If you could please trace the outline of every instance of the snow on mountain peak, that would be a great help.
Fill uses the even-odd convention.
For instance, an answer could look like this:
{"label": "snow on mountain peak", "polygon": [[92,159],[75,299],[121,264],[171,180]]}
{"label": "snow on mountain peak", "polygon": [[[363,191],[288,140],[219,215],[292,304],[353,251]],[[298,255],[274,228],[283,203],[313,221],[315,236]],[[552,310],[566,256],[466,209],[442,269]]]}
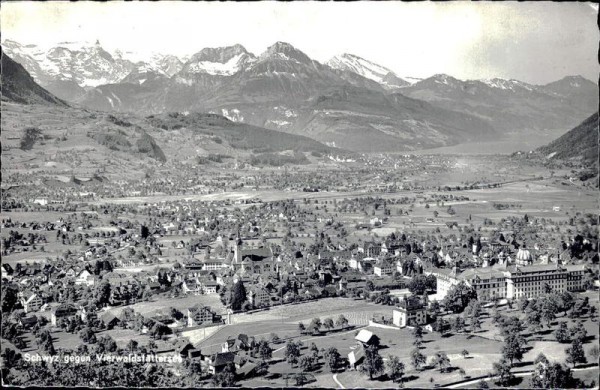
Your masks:
{"label": "snow on mountain peak", "polygon": [[245,49],[242,45],[237,44],[233,46],[214,48],[206,48],[195,54],[186,63],[183,68],[187,73],[204,73],[212,75],[230,76],[238,72],[246,65],[255,61],[255,57]]}
{"label": "snow on mountain peak", "polygon": [[391,70],[353,54],[345,53],[340,55],[335,56],[328,61],[327,65],[335,69],[354,72],[359,75],[374,81],[385,86],[397,88],[409,85],[410,83],[394,74]]}
{"label": "snow on mountain peak", "polygon": [[300,63],[309,64],[313,62],[307,55],[290,44],[285,42],[276,42],[276,43],[267,48],[267,49],[260,57],[261,60],[272,58],[276,58],[281,59],[288,61],[295,61]]}

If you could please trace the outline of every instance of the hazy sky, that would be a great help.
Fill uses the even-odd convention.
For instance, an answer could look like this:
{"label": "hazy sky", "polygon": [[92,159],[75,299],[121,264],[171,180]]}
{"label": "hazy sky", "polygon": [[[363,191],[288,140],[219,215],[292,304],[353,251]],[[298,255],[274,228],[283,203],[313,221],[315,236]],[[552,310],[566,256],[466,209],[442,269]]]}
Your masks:
{"label": "hazy sky", "polygon": [[257,56],[275,41],[286,41],[322,63],[334,55],[346,52],[358,55],[389,68],[401,76],[427,77],[437,73],[446,73],[462,79],[501,77],[513,78],[532,83],[544,83],[577,73],[597,82],[599,69],[597,58],[600,35],[596,24],[597,6],[590,3],[515,2],[495,3],[482,2],[424,3],[385,2],[335,3],[298,2],[294,3],[183,3],[175,2],[135,3],[3,2],[0,12],[2,38],[48,46],[63,41],[100,41],[105,48],[145,53],[154,51],[182,55],[189,55],[205,47],[215,47],[240,43]]}

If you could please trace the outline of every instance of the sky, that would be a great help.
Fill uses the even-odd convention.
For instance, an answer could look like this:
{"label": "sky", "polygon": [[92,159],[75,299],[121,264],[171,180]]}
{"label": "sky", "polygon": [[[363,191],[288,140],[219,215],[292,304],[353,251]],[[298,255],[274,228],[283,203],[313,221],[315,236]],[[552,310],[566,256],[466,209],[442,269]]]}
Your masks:
{"label": "sky", "polygon": [[442,3],[368,2],[342,3],[304,2],[283,3],[270,1],[257,3],[148,2],[108,3],[82,2],[3,2],[0,12],[2,38],[48,47],[64,41],[99,41],[107,50],[135,51],[142,54],[157,52],[183,56],[192,54],[204,48],[241,44],[257,56],[276,41],[288,42],[319,62],[325,62],[333,56],[342,53],[354,54],[391,69],[399,76],[426,77],[443,72],[461,79],[510,78],[541,85],[569,75],[581,75],[594,81],[598,81],[598,44],[600,36],[596,22],[598,7],[594,3],[554,2],[448,2]]}

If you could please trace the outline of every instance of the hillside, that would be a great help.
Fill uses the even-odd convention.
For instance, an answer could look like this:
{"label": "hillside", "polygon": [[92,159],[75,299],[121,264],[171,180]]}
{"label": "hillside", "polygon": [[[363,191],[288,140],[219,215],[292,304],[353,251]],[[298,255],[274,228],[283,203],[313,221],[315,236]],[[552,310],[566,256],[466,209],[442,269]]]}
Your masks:
{"label": "hillside", "polygon": [[28,72],[19,64],[14,61],[0,50],[2,71],[1,82],[2,100],[6,100],[24,104],[51,104],[66,107],[67,103],[56,97],[36,83]]}
{"label": "hillside", "polygon": [[598,111],[579,125],[549,144],[538,149],[538,152],[553,159],[581,159],[584,165],[590,167],[595,166],[598,162],[599,138],[598,131],[598,124],[599,115]]}

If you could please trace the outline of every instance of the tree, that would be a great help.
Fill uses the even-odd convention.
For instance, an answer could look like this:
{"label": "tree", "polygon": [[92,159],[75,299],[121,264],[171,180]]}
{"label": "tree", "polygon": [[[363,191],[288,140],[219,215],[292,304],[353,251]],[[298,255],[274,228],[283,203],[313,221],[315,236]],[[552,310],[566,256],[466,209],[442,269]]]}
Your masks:
{"label": "tree", "polygon": [[363,373],[368,374],[370,379],[372,380],[374,375],[378,375],[381,374],[384,368],[384,363],[383,358],[379,354],[377,346],[370,346],[365,349],[365,355],[363,363],[360,368]]}
{"label": "tree", "polygon": [[535,368],[530,379],[530,388],[550,389],[571,388],[577,387],[573,378],[571,370],[567,367],[563,367],[563,365],[556,363],[551,364],[547,360],[538,362],[536,358]]}
{"label": "tree", "polygon": [[509,361],[511,366],[515,360],[520,362],[523,359],[524,351],[523,347],[524,341],[523,337],[519,334],[509,334],[505,339],[505,343],[502,349],[503,358]]}
{"label": "tree", "polygon": [[442,301],[442,305],[446,310],[451,311],[455,313],[459,313],[463,311],[467,306],[472,299],[476,299],[476,293],[474,289],[463,282],[460,283],[451,287],[445,297]]}
{"label": "tree", "polygon": [[306,355],[299,358],[299,366],[302,370],[303,372],[310,371],[311,371],[313,366],[314,360],[313,356]]}
{"label": "tree", "polygon": [[304,333],[306,329],[304,324],[301,322],[299,322],[298,325],[298,329],[301,335],[302,334]]}
{"label": "tree", "polygon": [[291,340],[290,339],[286,345],[286,349],[284,354],[285,360],[293,367],[298,361],[299,356],[300,358],[300,348],[298,344]]}
{"label": "tree", "polygon": [[435,364],[440,370],[440,372],[446,372],[446,371],[450,366],[450,361],[446,353],[441,351],[435,354]]}
{"label": "tree", "polygon": [[460,316],[456,316],[452,322],[451,323],[452,330],[456,333],[462,332],[463,331],[465,326],[464,321]]}
{"label": "tree", "polygon": [[319,317],[318,317],[311,319],[311,322],[308,327],[308,330],[312,332],[313,333],[319,332],[322,325],[322,323]]}
{"label": "tree", "polygon": [[587,360],[583,349],[581,339],[575,338],[572,342],[571,346],[565,350],[567,355],[566,362],[571,364],[575,367],[577,363],[585,363]]}
{"label": "tree", "polygon": [[149,238],[148,237],[150,233],[148,227],[144,225],[142,225],[140,231],[140,237],[143,239]]}
{"label": "tree", "polygon": [[138,346],[138,342],[135,340],[131,339],[128,343],[128,347],[129,351],[133,353],[133,352],[137,350]]}
{"label": "tree", "polygon": [[270,339],[271,343],[276,344],[278,344],[281,340],[279,336],[275,333],[271,333],[270,335]]}
{"label": "tree", "polygon": [[341,327],[342,329],[346,329],[345,328],[349,323],[348,319],[342,314],[340,314],[336,321],[336,325]]}
{"label": "tree", "polygon": [[415,348],[411,353],[411,363],[413,367],[417,370],[424,364],[426,363],[426,357],[421,353],[419,348]]}
{"label": "tree", "polygon": [[559,327],[555,330],[554,335],[556,339],[559,343],[566,343],[570,341],[570,335],[566,322],[559,322]]}
{"label": "tree", "polygon": [[477,387],[479,389],[489,389],[489,385],[488,384],[485,380],[482,379],[478,382]]}
{"label": "tree", "polygon": [[214,387],[232,387],[235,383],[235,366],[233,363],[229,363],[223,370],[215,374],[212,378],[212,383]]}
{"label": "tree", "polygon": [[404,364],[400,361],[398,357],[390,355],[386,363],[387,373],[389,378],[391,378],[394,383],[402,382],[402,379],[404,375],[405,368]]}
{"label": "tree", "polygon": [[230,303],[232,310],[237,311],[242,309],[242,305],[246,302],[247,298],[247,293],[242,281],[240,280],[236,283],[235,283],[232,289]]}
{"label": "tree", "polygon": [[338,351],[335,347],[330,347],[325,351],[324,356],[325,364],[330,372],[334,372],[337,367],[340,360],[341,356]]}
{"label": "tree", "polygon": [[502,360],[493,364],[494,374],[497,378],[496,383],[501,386],[508,386],[515,380],[515,376],[511,371],[511,364],[507,360],[503,358]]}
{"label": "tree", "polygon": [[413,277],[408,284],[408,288],[410,292],[414,295],[421,295],[425,293],[427,291],[428,287],[428,281],[426,276],[422,274],[418,274]]}
{"label": "tree", "polygon": [[373,289],[375,289],[374,284],[371,280],[367,280],[366,285],[366,290],[370,292],[375,290]]}
{"label": "tree", "polygon": [[258,351],[260,358],[264,361],[271,359],[273,350],[272,349],[269,345],[269,343],[265,340],[261,340],[258,344]]}
{"label": "tree", "polygon": [[574,326],[574,327],[570,329],[570,333],[572,338],[575,339],[580,339],[582,342],[587,336],[587,331],[581,321],[578,321]]}
{"label": "tree", "polygon": [[307,380],[307,375],[302,372],[298,373],[297,372],[294,376],[295,382],[296,380],[296,385],[299,386],[303,385]]}
{"label": "tree", "polygon": [[3,315],[11,313],[14,309],[18,301],[18,289],[14,288],[7,283],[3,283],[1,289],[2,311]]}
{"label": "tree", "polygon": [[461,355],[464,356],[462,357],[466,359],[469,355],[469,351],[465,349],[464,349],[461,351]]}
{"label": "tree", "polygon": [[436,320],[435,324],[435,328],[437,332],[438,332],[443,336],[447,328],[447,323],[442,317],[438,317]]}
{"label": "tree", "polygon": [[327,318],[323,321],[323,325],[328,331],[333,328],[334,328],[334,323],[333,319],[329,318]]}

